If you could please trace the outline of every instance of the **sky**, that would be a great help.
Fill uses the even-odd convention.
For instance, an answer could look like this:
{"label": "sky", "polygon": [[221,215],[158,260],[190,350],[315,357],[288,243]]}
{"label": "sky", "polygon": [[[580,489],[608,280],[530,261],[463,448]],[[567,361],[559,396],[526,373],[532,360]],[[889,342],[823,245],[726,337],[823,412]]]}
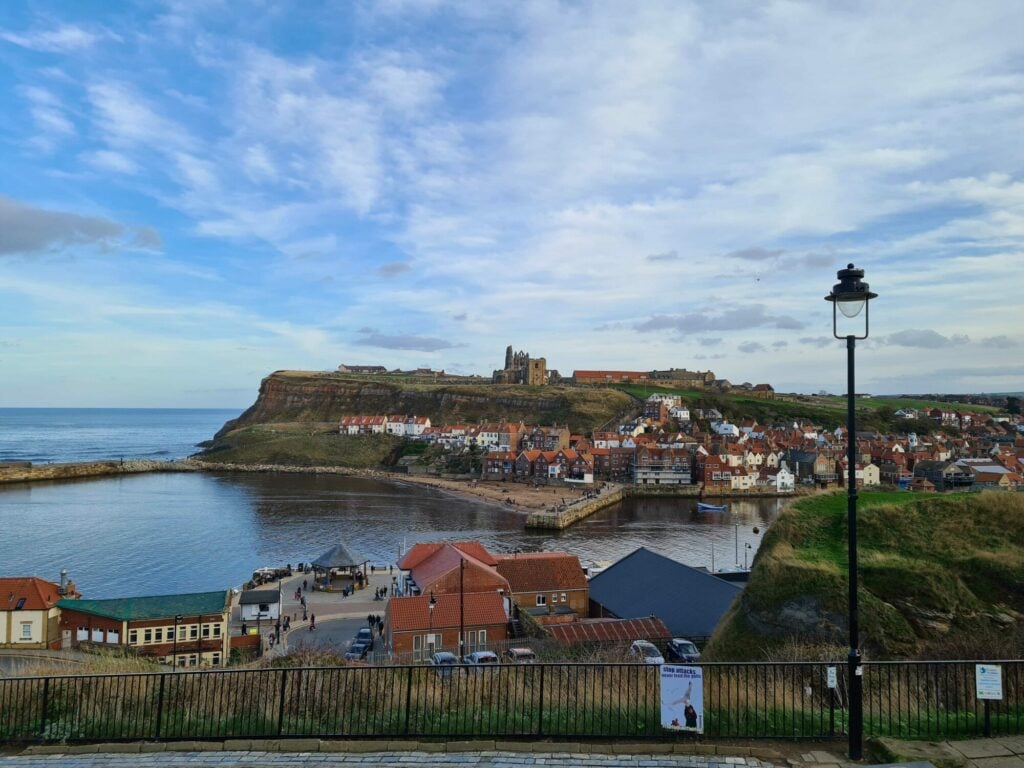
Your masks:
{"label": "sky", "polygon": [[857,346],[857,390],[876,394],[1024,390],[1024,70],[1018,2],[566,2],[418,0],[263,2],[85,0],[0,3],[0,406],[245,407],[254,401],[261,378],[276,369],[333,370],[340,362],[490,375],[511,343],[559,370],[685,368],[797,392],[846,391],[845,343],[834,339],[827,294],[847,262],[863,268],[873,291],[868,339]]}

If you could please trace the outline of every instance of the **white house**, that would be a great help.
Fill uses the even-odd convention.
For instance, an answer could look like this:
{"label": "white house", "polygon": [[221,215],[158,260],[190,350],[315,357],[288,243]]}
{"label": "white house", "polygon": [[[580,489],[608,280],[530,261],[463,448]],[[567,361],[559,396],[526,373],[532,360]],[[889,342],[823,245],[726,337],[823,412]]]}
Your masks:
{"label": "white house", "polygon": [[281,595],[279,589],[260,589],[258,590],[246,590],[242,592],[239,600],[240,610],[240,617],[242,621],[250,621],[265,620],[276,621],[281,616]]}
{"label": "white house", "polygon": [[669,412],[671,417],[679,421],[689,421],[691,418],[689,407],[680,404],[672,407]]}
{"label": "white house", "polygon": [[737,426],[728,422],[717,422],[712,424],[712,428],[717,434],[725,436],[739,437],[740,432]]}
{"label": "white house", "polygon": [[779,465],[775,477],[775,481],[776,491],[780,493],[794,491],[795,487],[795,476],[788,468],[784,460]]}
{"label": "white house", "polygon": [[430,428],[431,424],[429,417],[417,417],[413,416],[404,421],[404,435],[408,437],[420,437],[426,429]]}

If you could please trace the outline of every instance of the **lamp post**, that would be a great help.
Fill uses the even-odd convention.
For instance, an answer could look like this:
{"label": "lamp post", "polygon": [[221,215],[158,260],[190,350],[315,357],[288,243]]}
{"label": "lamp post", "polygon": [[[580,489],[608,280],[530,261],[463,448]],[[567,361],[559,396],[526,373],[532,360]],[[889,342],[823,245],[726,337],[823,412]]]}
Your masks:
{"label": "lamp post", "polygon": [[428,606],[428,613],[429,631],[428,638],[431,650],[433,647],[432,615],[436,604],[436,598],[433,592],[431,590]]}
{"label": "lamp post", "polygon": [[744,570],[748,570],[748,552],[752,549],[752,545],[749,543],[745,543],[744,556]]}
{"label": "lamp post", "polygon": [[460,663],[464,661],[464,644],[465,634],[464,611],[464,577],[465,559],[463,556],[460,560],[460,625],[459,648],[459,655]]}
{"label": "lamp post", "polygon": [[[860,760],[862,755],[863,708],[862,671],[859,644],[859,626],[857,588],[857,493],[855,475],[856,456],[855,391],[855,340],[868,338],[869,328],[869,302],[878,295],[871,292],[867,283],[863,281],[864,270],[856,268],[852,263],[837,273],[839,281],[825,299],[833,304],[833,334],[838,339],[845,338],[847,343],[847,398],[848,402],[847,425],[848,452],[846,477],[848,502],[848,593],[849,633],[848,678],[850,705],[849,738],[848,750],[850,760]],[[852,333],[844,336],[839,334],[837,309],[847,318],[852,319],[864,312],[863,335]]]}
{"label": "lamp post", "polygon": [[177,649],[178,629],[179,623],[183,620],[183,616],[179,614],[174,616],[174,635],[173,640],[172,663],[173,667],[177,668],[177,657],[176,653]]}

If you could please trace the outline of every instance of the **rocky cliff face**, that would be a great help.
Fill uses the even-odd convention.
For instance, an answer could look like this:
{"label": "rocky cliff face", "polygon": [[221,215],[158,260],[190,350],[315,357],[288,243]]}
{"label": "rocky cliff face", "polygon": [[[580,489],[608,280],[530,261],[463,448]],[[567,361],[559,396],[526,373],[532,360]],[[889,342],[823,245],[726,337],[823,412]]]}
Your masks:
{"label": "rocky cliff face", "polygon": [[503,419],[538,424],[566,423],[574,430],[590,430],[631,409],[635,402],[628,394],[615,390],[548,387],[499,386],[483,384],[427,384],[397,380],[393,382],[325,373],[278,371],[264,379],[256,402],[238,418],[225,424],[215,437],[220,438],[235,429],[261,424],[291,422],[333,422],[348,414],[412,414],[429,417],[433,423]]}

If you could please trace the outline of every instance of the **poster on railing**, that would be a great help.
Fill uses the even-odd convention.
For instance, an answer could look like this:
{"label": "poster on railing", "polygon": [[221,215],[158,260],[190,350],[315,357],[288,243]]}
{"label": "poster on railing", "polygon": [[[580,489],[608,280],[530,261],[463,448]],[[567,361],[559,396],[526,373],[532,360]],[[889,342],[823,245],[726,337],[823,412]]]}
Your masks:
{"label": "poster on railing", "polygon": [[661,714],[661,724],[664,729],[704,733],[703,689],[702,667],[693,666],[668,665],[662,664],[660,678]]}

